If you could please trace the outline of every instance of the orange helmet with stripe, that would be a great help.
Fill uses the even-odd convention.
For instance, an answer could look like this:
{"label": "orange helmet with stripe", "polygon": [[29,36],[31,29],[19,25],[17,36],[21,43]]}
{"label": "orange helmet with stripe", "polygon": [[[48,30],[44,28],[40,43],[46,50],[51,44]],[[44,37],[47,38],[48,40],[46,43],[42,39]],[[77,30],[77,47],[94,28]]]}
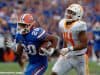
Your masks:
{"label": "orange helmet with stripe", "polygon": [[25,13],[27,14],[23,14],[21,17],[19,23],[18,21],[18,25],[20,29],[19,30],[21,31],[18,31],[22,34],[23,33],[27,33],[31,30],[30,29],[32,26],[34,22],[34,18],[33,18],[32,14]]}
{"label": "orange helmet with stripe", "polygon": [[23,14],[20,19],[20,22],[19,23],[27,24],[31,24],[33,22],[33,18],[32,14]]}

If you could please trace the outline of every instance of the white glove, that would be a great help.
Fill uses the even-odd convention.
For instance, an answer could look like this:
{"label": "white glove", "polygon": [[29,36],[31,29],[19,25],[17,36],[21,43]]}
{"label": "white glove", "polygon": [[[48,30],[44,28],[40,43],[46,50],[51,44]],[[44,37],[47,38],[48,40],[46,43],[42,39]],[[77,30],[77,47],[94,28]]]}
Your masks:
{"label": "white glove", "polygon": [[69,51],[73,51],[73,49],[74,51],[73,46],[69,46],[71,47],[63,48],[62,48],[60,52],[62,56],[63,54],[63,56],[66,55]]}
{"label": "white glove", "polygon": [[69,49],[67,48],[62,48],[60,52],[62,54],[60,55],[64,55],[63,56],[69,52]]}
{"label": "white glove", "polygon": [[53,54],[55,49],[53,48],[49,48],[48,50],[44,48],[41,48],[42,51],[48,55],[49,55],[49,56]]}

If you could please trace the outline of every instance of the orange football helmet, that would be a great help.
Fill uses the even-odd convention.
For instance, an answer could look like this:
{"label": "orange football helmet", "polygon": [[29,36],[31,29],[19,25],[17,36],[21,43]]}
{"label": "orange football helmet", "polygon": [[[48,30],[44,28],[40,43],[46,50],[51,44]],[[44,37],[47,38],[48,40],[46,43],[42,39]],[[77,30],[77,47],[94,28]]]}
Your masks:
{"label": "orange football helmet", "polygon": [[20,19],[20,23],[29,24],[31,24],[33,22],[33,18],[32,14],[23,14]]}
{"label": "orange football helmet", "polygon": [[21,17],[19,23],[18,21],[18,25],[20,29],[19,33],[20,32],[21,34],[25,33],[28,33],[29,32],[32,25],[34,21],[34,19],[32,15],[33,14],[23,14]]}

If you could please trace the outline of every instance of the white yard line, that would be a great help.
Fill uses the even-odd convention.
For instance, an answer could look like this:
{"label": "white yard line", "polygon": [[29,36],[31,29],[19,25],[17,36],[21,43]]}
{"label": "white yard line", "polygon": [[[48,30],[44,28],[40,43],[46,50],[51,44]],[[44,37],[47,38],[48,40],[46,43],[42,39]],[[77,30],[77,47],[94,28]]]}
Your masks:
{"label": "white yard line", "polygon": [[0,72],[0,75],[23,75],[23,72]]}

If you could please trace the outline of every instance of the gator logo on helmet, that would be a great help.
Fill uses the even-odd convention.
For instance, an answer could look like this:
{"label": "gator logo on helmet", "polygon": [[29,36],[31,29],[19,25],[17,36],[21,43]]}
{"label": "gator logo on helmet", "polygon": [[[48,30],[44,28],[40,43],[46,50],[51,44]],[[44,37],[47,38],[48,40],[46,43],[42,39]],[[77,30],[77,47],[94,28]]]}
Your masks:
{"label": "gator logo on helmet", "polygon": [[33,21],[33,16],[30,14],[25,14],[21,16],[20,22],[27,24],[31,24]]}

